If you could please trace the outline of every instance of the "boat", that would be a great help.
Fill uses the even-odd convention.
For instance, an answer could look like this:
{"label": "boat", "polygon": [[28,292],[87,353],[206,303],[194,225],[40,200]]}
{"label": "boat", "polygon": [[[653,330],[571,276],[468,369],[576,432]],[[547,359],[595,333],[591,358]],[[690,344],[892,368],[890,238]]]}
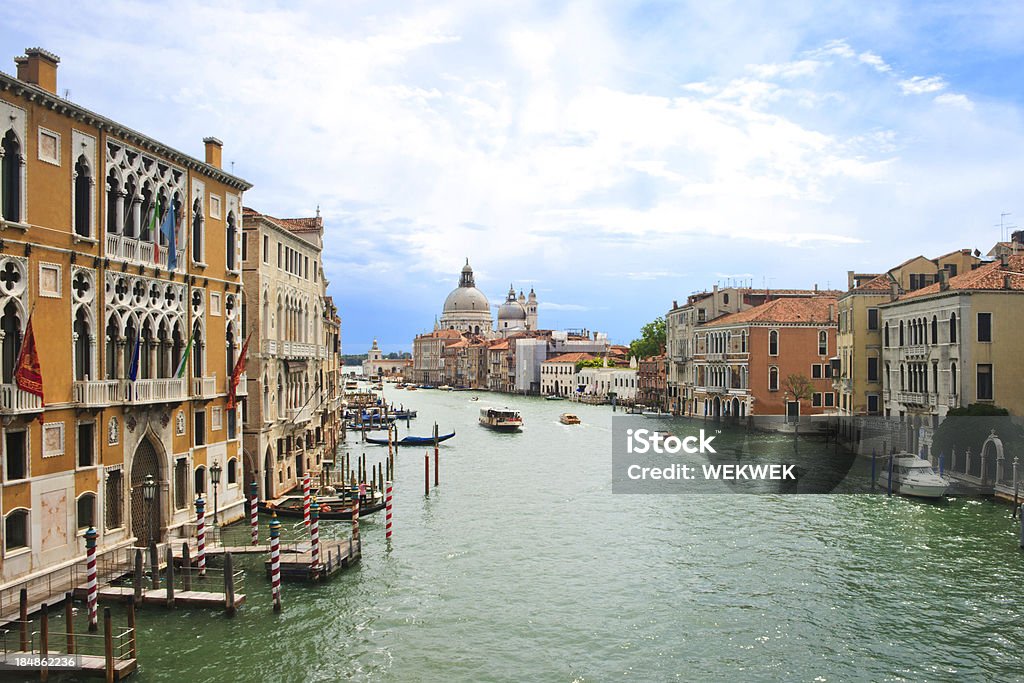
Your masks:
{"label": "boat", "polygon": [[498,431],[513,432],[521,429],[523,422],[519,412],[508,408],[481,408],[480,412],[479,423],[483,426]]}
{"label": "boat", "polygon": [[553,395],[549,395],[545,396],[545,400],[554,401],[558,401],[565,400],[564,397],[558,395],[552,394]]}
{"label": "boat", "polygon": [[642,411],[642,416],[646,418],[667,418],[671,417],[671,413],[656,411]]}
{"label": "boat", "polygon": [[475,402],[475,401],[479,401],[479,397],[475,396],[471,398],[468,400]]}
{"label": "boat", "polygon": [[[320,507],[320,520],[350,520],[352,515],[352,499],[336,496],[316,497]],[[303,506],[304,500],[302,495],[289,495],[279,499],[276,503],[260,501],[258,507],[261,512],[268,513],[276,513],[279,517],[303,518]],[[359,514],[361,516],[378,511],[384,507],[384,497],[378,490],[372,496],[368,493],[361,497]]]}
{"label": "boat", "polygon": [[405,420],[417,417],[417,410],[412,410],[400,409],[395,411],[390,415],[396,420]]}
{"label": "boat", "polygon": [[[892,456],[892,479],[893,491],[903,495],[922,498],[940,498],[944,496],[949,486],[949,481],[935,472],[932,466],[927,460],[911,453],[901,452]],[[881,475],[882,481],[886,481],[887,473],[883,471]]]}
{"label": "boat", "polygon": [[[408,435],[396,441],[392,440],[391,443],[395,443],[400,446],[430,445],[434,443],[434,436],[424,436],[426,437]],[[378,445],[388,445],[389,442],[387,438],[383,438],[367,437],[365,442]],[[438,443],[445,441],[454,437],[456,432],[450,432],[452,433],[439,435],[437,439]]]}
{"label": "boat", "polygon": [[579,425],[581,422],[579,417],[571,413],[565,413],[560,416],[560,422],[565,425]]}
{"label": "boat", "polygon": [[454,388],[450,386],[445,384],[437,387],[438,390],[448,391],[452,391]]}
{"label": "boat", "polygon": [[414,391],[418,388],[414,385],[410,385],[406,387],[406,390],[410,391]]}

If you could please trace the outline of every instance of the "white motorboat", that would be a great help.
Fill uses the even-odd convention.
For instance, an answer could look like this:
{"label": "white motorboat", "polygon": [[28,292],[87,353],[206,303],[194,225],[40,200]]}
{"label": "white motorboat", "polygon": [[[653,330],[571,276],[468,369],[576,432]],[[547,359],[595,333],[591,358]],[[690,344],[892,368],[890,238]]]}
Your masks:
{"label": "white motorboat", "polygon": [[[892,472],[893,491],[904,495],[923,498],[940,498],[944,496],[949,486],[949,481],[935,472],[931,464],[926,460],[911,453],[901,452],[893,455]],[[883,484],[888,476],[887,472],[883,471],[881,477]]]}

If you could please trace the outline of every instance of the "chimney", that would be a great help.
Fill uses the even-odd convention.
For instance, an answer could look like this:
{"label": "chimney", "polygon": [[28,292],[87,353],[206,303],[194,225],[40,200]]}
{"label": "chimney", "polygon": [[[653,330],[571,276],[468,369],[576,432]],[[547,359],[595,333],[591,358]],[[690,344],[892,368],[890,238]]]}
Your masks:
{"label": "chimney", "polygon": [[835,307],[834,304],[829,304],[828,307],[828,321],[831,322],[834,320],[835,311]]}
{"label": "chimney", "polygon": [[948,290],[949,286],[949,271],[946,269],[941,269],[938,271],[939,281],[939,287],[940,291],[944,291]]}
{"label": "chimney", "polygon": [[1003,278],[1003,289],[1008,290],[1012,289],[1011,278],[1011,274],[1005,274]]}
{"label": "chimney", "polygon": [[1004,252],[999,255],[1000,262],[1000,266],[1004,268],[1009,265],[1009,253]]}
{"label": "chimney", "polygon": [[855,278],[854,277],[854,271],[850,270],[848,272],[848,290],[852,290],[854,287]]}
{"label": "chimney", "polygon": [[205,162],[214,167],[220,169],[222,165],[222,148],[223,144],[221,140],[211,136],[203,139],[205,147]]}
{"label": "chimney", "polygon": [[813,290],[816,294],[818,291],[818,285],[819,284],[815,283],[813,289]]}
{"label": "chimney", "polygon": [[57,88],[56,72],[60,59],[56,55],[38,47],[25,49],[25,56],[14,58],[17,66],[17,77],[20,81],[35,85],[56,96]]}
{"label": "chimney", "polygon": [[899,295],[899,286],[897,282],[890,282],[890,292],[891,300],[895,300]]}

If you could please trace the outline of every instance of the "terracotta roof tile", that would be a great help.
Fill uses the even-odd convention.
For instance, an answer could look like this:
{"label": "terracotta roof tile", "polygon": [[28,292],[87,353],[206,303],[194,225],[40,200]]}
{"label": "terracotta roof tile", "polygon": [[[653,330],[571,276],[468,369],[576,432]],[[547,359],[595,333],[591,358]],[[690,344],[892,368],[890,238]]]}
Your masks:
{"label": "terracotta roof tile", "polygon": [[584,352],[572,352],[568,353],[564,353],[548,359],[543,362],[571,362],[573,363],[592,359],[596,357],[592,354]]}
{"label": "terracotta roof tile", "polygon": [[831,304],[834,317],[836,298],[829,296],[820,296],[816,297],[789,297],[779,298],[741,312],[720,317],[702,327],[715,327],[746,323],[785,323],[834,324],[834,320],[829,320],[829,308]]}
{"label": "terracotta roof tile", "polygon": [[886,292],[891,291],[891,285],[894,281],[890,277],[888,273],[884,273],[849,291],[871,291]]}
{"label": "terracotta roof tile", "polygon": [[941,290],[941,283],[937,282],[927,286],[903,295],[897,300],[905,300],[939,293],[945,291],[986,291],[1007,289],[1017,291],[1024,291],[1024,254],[1008,256],[1008,266],[1003,266],[999,259],[949,279],[947,290]]}

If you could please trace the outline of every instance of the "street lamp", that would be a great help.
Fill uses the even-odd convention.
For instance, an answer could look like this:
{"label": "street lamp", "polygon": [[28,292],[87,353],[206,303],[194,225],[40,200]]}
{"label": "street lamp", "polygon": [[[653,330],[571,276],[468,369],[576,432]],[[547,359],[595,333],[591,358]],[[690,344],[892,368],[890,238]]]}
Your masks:
{"label": "street lamp", "polygon": [[210,469],[210,476],[214,491],[214,518],[213,522],[215,527],[218,525],[218,487],[220,480],[222,469],[219,463],[215,463]]}
{"label": "street lamp", "polygon": [[146,507],[146,519],[147,547],[152,541],[152,515],[153,502],[155,498],[157,489],[157,484],[152,474],[147,474],[142,485],[142,492]]}

